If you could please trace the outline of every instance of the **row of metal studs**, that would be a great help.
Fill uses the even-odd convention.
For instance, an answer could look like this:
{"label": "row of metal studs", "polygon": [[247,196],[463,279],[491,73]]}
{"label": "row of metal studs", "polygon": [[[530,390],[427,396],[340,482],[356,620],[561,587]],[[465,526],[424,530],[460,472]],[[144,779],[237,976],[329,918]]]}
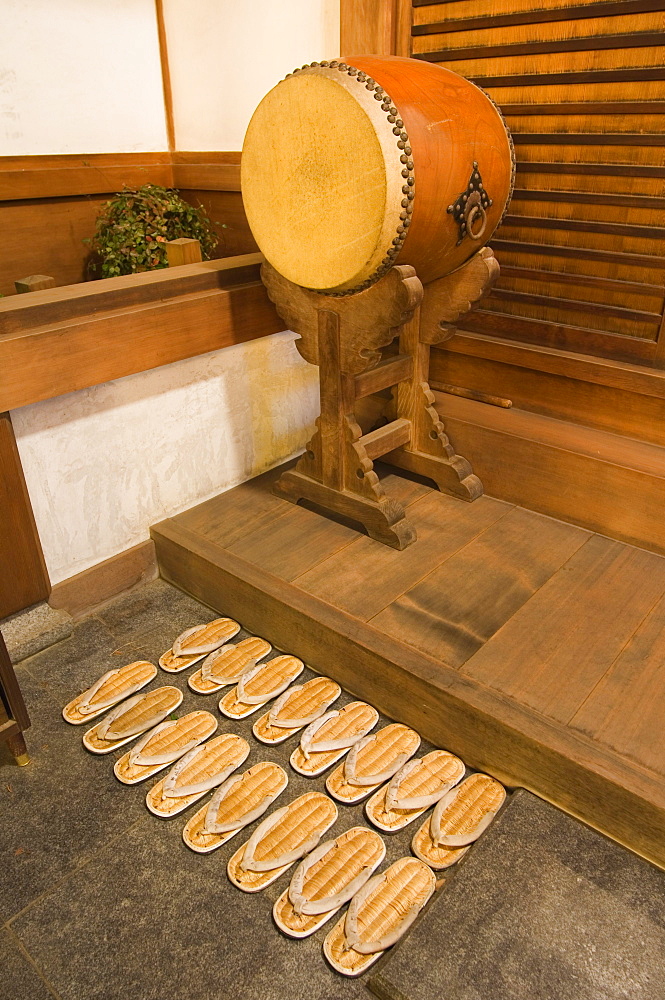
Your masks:
{"label": "row of metal studs", "polygon": [[374,92],[374,99],[381,102],[381,109],[386,113],[388,122],[393,126],[393,133],[396,137],[403,182],[400,221],[390,247],[379,266],[372,276],[356,287],[342,291],[320,292],[328,295],[338,297],[349,295],[368,288],[390,269],[401,249],[411,223],[415,190],[414,164],[408,135],[398,111],[389,95],[369,76],[356,68],[336,60],[310,63],[296,69],[287,78],[302,71],[318,67],[336,69],[365,85],[366,89]]}

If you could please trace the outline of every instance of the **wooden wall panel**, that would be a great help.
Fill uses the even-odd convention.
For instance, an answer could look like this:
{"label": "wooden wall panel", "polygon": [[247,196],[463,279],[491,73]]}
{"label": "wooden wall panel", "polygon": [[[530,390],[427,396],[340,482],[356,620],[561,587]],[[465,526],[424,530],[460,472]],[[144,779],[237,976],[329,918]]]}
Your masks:
{"label": "wooden wall panel", "polygon": [[529,340],[553,347],[664,365],[665,243],[665,0],[494,0],[459,0],[429,4],[412,0],[412,56],[443,64],[482,85],[502,108],[514,137],[518,170],[515,195],[508,215],[493,244],[503,270],[500,279],[481,310],[464,324],[469,329],[513,340]]}
{"label": "wooden wall panel", "polygon": [[4,569],[0,576],[0,619],[47,598],[50,591],[50,583],[20,461],[9,413],[0,412],[0,563]]}
{"label": "wooden wall panel", "polygon": [[68,155],[7,157],[0,160],[0,228],[3,234],[4,250],[0,264],[0,293],[5,296],[15,294],[14,281],[29,274],[39,273],[53,275],[58,286],[86,281],[90,247],[83,241],[93,235],[97,216],[102,205],[125,186],[138,186],[147,183],[179,188],[185,200],[204,207],[213,221],[219,240],[214,257],[219,258],[256,251],[256,246],[250,234],[240,195],[239,152],[199,153],[162,153]]}

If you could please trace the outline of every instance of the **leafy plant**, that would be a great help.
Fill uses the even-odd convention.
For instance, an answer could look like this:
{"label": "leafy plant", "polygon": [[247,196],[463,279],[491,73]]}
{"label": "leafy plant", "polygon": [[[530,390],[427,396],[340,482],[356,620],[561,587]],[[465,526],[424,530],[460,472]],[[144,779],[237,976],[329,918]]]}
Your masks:
{"label": "leafy plant", "polygon": [[197,208],[181,199],[177,191],[147,183],[136,190],[126,188],[103,206],[97,221],[95,235],[89,242],[93,256],[89,266],[90,273],[96,277],[108,277],[167,267],[166,242],[183,237],[199,239],[204,260],[209,259],[218,242],[210,221],[203,208]]}

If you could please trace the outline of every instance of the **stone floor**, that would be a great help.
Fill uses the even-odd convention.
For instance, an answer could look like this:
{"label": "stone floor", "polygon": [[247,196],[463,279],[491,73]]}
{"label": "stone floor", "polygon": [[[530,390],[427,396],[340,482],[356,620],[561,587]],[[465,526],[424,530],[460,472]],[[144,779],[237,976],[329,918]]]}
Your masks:
{"label": "stone floor", "polygon": [[[306,941],[288,941],[272,925],[271,905],[289,881],[287,875],[258,896],[245,896],[228,883],[224,865],[241,838],[209,856],[194,855],[180,840],[185,817],[161,822],[144,808],[145,786],[125,788],[112,775],[114,756],[93,758],[81,747],[82,730],[64,724],[60,708],[107,669],[140,658],[155,661],[182,629],[211,617],[209,610],[158,580],[75,625],[71,636],[17,664],[17,673],[34,724],[26,736],[33,763],[20,770],[0,746],[0,1000],[168,1000],[350,1000],[370,997],[365,981],[344,980],[331,971],[320,954],[326,929]],[[378,995],[402,1000],[609,1000],[653,1000],[665,994],[665,984],[658,960],[665,944],[665,875],[532,797],[520,792],[434,900],[407,940],[381,960],[368,982]],[[185,674],[158,677],[186,692],[181,711],[217,705],[188,691]],[[411,830],[387,839],[387,863],[408,852]],[[324,783],[303,778],[288,768],[290,798]],[[362,809],[344,807],[332,835],[362,820]],[[266,756],[266,750],[253,739],[246,767]],[[286,762],[294,741],[270,751],[271,758]],[[539,971],[531,977],[524,972],[532,957]],[[248,735],[251,719],[235,728]]]}

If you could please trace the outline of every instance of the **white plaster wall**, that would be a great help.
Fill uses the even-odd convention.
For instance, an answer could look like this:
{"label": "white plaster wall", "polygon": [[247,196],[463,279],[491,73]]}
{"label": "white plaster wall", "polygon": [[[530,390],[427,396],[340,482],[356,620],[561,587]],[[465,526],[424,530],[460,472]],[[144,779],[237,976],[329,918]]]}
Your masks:
{"label": "white plaster wall", "polygon": [[296,67],[315,60],[330,59],[339,55],[339,0],[176,0],[164,0],[164,14],[173,98],[176,145],[177,149],[194,151],[241,150],[247,125],[256,106],[266,93]]}
{"label": "white plaster wall", "polygon": [[281,333],[12,411],[13,424],[51,580],[59,582],[147,538],[150,525],[260,473],[299,451],[311,430],[318,408],[317,370],[299,357],[292,333]]}
{"label": "white plaster wall", "polygon": [[[20,409],[12,413],[17,441],[51,580],[55,584],[148,538],[150,525],[286,460],[304,447],[318,409],[317,371],[298,357],[293,334],[284,333]],[[154,0],[0,0],[0,46],[4,45],[5,91],[0,85],[0,136],[15,154],[165,149]],[[264,93],[296,65],[339,54],[339,0],[165,0],[165,13],[179,150],[239,150],[250,115]]]}
{"label": "white plaster wall", "polygon": [[0,155],[16,155],[154,151],[167,150],[167,141],[159,49],[154,0],[0,0]]}

